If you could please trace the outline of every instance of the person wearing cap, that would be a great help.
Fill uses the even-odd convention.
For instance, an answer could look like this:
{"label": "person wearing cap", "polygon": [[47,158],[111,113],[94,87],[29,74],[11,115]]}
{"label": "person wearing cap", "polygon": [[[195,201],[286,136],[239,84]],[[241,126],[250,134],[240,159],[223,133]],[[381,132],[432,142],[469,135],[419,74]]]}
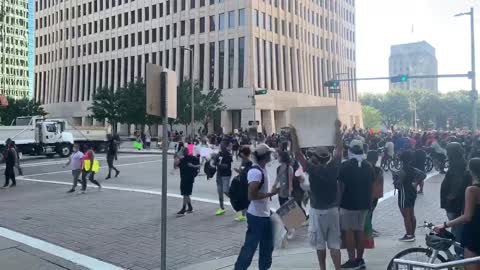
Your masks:
{"label": "person wearing cap", "polygon": [[363,257],[365,248],[364,243],[365,236],[364,229],[367,215],[372,203],[372,187],[375,180],[374,171],[372,166],[369,162],[365,160],[363,142],[359,140],[351,140],[348,152],[348,160],[342,163],[339,173],[339,180],[341,193],[340,212],[340,224],[345,237],[345,242],[349,260],[342,265],[342,269],[357,269],[366,267]]}
{"label": "person wearing cap", "polygon": [[339,270],[341,266],[341,255],[340,250],[341,240],[338,205],[338,183],[337,179],[342,157],[343,149],[343,144],[341,128],[341,123],[338,119],[335,123],[336,136],[335,134],[335,147],[334,155],[331,157],[330,153],[326,147],[318,147],[312,152],[308,161],[300,149],[298,137],[295,128],[291,126],[291,130],[292,146],[297,160],[309,175],[310,188],[310,215],[309,220],[310,244],[317,252],[320,268],[322,270],[326,270],[326,251],[327,245],[330,252],[335,269]]}
{"label": "person wearing cap", "polygon": [[248,228],[246,234],[244,245],[241,249],[233,270],[247,270],[251,264],[254,255],[258,246],[260,246],[258,263],[259,263],[258,269],[263,270],[270,269],[272,262],[272,253],[274,248],[273,243],[273,233],[269,203],[270,198],[278,193],[278,188],[274,188],[268,193],[269,181],[266,166],[271,160],[271,153],[274,151],[265,144],[259,144],[253,152],[253,160],[256,164],[247,172],[248,188],[248,195],[250,202],[247,211],[247,220]]}
{"label": "person wearing cap", "polygon": [[217,191],[219,200],[219,204],[220,208],[216,212],[217,217],[225,213],[224,200],[224,195],[228,197],[228,194],[230,185],[230,181],[232,174],[232,166],[233,158],[231,153],[229,152],[228,148],[230,141],[225,139],[226,140],[222,140],[220,147],[220,151],[215,159],[215,163],[217,167],[216,179]]}

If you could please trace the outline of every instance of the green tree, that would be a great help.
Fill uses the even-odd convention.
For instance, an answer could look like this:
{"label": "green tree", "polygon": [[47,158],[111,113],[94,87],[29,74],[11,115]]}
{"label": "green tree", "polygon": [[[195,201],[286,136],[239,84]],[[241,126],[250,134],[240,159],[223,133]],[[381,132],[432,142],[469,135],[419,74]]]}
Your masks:
{"label": "green tree", "polygon": [[116,124],[119,120],[119,109],[118,104],[117,95],[112,88],[104,87],[98,89],[94,95],[92,105],[88,109],[92,112],[91,117],[97,120],[102,121],[107,119],[108,123],[112,125],[112,131],[115,135],[117,131],[116,128]]}
{"label": "green tree", "polygon": [[373,107],[367,105],[363,105],[362,108],[363,119],[365,128],[381,128],[382,124],[382,115],[380,111]]}
{"label": "green tree", "polygon": [[[192,90],[191,80],[183,80],[177,87],[177,117],[175,123],[185,125],[185,129],[186,131],[188,126],[191,122],[191,111],[192,107],[191,104]],[[203,98],[202,87],[201,82],[195,81],[193,86],[194,91],[195,111],[195,119],[198,120],[198,116],[201,111],[199,104],[201,104]]]}
{"label": "green tree", "polygon": [[222,89],[213,89],[208,91],[206,94],[202,94],[201,97],[198,108],[199,108],[198,112],[195,116],[195,120],[201,121],[204,127],[204,131],[208,133],[208,124],[213,117],[214,113],[220,111],[227,109],[225,105],[221,100],[222,96]]}
{"label": "green tree", "polygon": [[41,106],[41,104],[32,99],[25,98],[19,99],[15,99],[7,96],[7,98],[9,105],[6,107],[1,107],[0,110],[1,125],[10,125],[15,118],[22,116],[43,116],[48,115]]}
{"label": "green tree", "polygon": [[147,116],[146,111],[146,84],[142,79],[138,79],[138,80],[130,82],[125,88],[121,88],[117,89],[118,115],[119,120],[121,123],[132,124],[137,124],[144,125],[150,122],[151,118]]}

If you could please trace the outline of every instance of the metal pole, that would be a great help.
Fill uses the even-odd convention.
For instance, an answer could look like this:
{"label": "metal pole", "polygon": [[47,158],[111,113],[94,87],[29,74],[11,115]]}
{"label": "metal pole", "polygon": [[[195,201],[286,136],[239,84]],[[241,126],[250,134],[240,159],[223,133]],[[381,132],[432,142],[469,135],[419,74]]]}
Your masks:
{"label": "metal pole", "polygon": [[472,88],[472,122],[473,120],[472,126],[472,130],[475,131],[477,130],[477,105],[478,93],[476,89],[476,77],[475,56],[475,48],[474,27],[474,9],[475,8],[471,7],[470,12],[471,34],[471,56]]}
{"label": "metal pole", "polygon": [[193,64],[194,54],[193,50],[190,50],[190,64],[192,72],[192,74],[190,74],[191,86],[192,95],[191,100],[192,108],[191,112],[192,130],[192,144],[195,137],[194,115],[194,110],[195,106],[194,101],[194,94],[195,90],[194,90],[193,71],[194,71]]}
{"label": "metal pole", "polygon": [[[161,270],[167,270],[166,262],[167,232],[167,165],[167,158],[169,142],[167,124],[168,126],[168,118],[167,111],[168,101],[167,103],[168,98],[167,94],[166,83],[164,83],[161,91],[164,91],[164,95],[161,95],[166,99],[160,103],[165,105],[162,106],[163,112],[162,122],[163,126],[163,132],[162,155],[162,180],[161,203]],[[166,73],[161,73],[162,79],[165,82],[167,78]]]}

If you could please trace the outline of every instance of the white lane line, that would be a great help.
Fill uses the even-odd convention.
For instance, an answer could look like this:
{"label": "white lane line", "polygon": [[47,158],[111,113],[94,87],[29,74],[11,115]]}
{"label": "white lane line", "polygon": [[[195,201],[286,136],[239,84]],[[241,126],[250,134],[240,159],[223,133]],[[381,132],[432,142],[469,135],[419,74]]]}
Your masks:
{"label": "white lane line", "polygon": [[[123,191],[130,192],[134,192],[152,195],[160,195],[163,193],[160,191],[150,190],[135,188],[124,187],[107,185],[102,185],[102,189],[109,190]],[[46,180],[42,180],[23,177],[18,177],[17,180],[21,180],[25,181],[43,183],[53,184],[66,185],[70,186],[73,183],[58,181]],[[218,200],[215,200],[191,196],[191,200],[201,202],[216,204],[218,204]],[[182,199],[183,197],[182,195],[173,193],[167,193],[168,198],[169,197]],[[225,205],[232,205],[228,202],[224,202]]]}
{"label": "white lane line", "polygon": [[[66,163],[67,159],[63,159],[55,161],[36,162],[32,163],[28,163],[22,162],[21,165],[22,168],[33,167],[49,165],[53,165],[64,164]],[[130,155],[128,156],[120,156],[120,159],[125,158],[140,157],[138,156],[140,155]],[[100,161],[106,160],[106,157],[98,157],[100,158],[96,158]],[[4,166],[0,166],[1,169],[3,169],[6,167]],[[139,156],[142,158],[145,158],[149,156],[143,157],[145,156]],[[173,158],[169,158],[169,160],[173,160]]]}
{"label": "white lane line", "polygon": [[[152,160],[150,161],[138,162],[134,163],[118,164],[115,165],[115,167],[119,167],[135,165],[151,163],[158,162],[162,160]],[[53,172],[41,173],[35,174],[25,175],[25,177],[34,176],[48,175],[55,174],[70,172],[72,171],[70,170],[64,170],[62,171],[57,171]],[[98,168],[108,168],[108,166],[101,166]]]}
{"label": "white lane line", "polygon": [[[378,202],[379,204],[395,196],[395,189],[391,190],[386,193],[384,193],[383,197],[378,200]],[[426,176],[428,177],[423,181],[425,182],[429,181],[432,178],[437,175],[438,175],[438,172],[435,172],[437,173],[433,173]]]}
{"label": "white lane line", "polygon": [[53,244],[39,239],[28,236],[24,234],[20,233],[1,227],[0,228],[0,236],[4,237],[42,251],[53,255],[63,259],[67,260],[85,268],[99,270],[122,270],[122,268],[116,266],[91,257],[84,255],[62,247]]}

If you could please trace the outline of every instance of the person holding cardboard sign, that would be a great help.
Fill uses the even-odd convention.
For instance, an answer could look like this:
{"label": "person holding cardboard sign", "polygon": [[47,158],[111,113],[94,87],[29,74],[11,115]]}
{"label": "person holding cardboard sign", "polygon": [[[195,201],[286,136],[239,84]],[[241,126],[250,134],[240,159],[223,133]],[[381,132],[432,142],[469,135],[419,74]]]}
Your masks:
{"label": "person holding cardboard sign", "polygon": [[336,270],[341,270],[341,257],[340,248],[341,240],[338,205],[338,185],[337,181],[343,150],[343,145],[341,127],[341,122],[336,119],[335,126],[335,151],[332,157],[326,147],[317,147],[308,161],[300,148],[299,142],[296,130],[293,126],[290,126],[291,130],[292,146],[297,160],[309,175],[310,185],[310,197],[309,238],[310,245],[317,250],[317,255],[321,270],[326,270],[326,250],[327,246],[330,251],[331,257]]}

